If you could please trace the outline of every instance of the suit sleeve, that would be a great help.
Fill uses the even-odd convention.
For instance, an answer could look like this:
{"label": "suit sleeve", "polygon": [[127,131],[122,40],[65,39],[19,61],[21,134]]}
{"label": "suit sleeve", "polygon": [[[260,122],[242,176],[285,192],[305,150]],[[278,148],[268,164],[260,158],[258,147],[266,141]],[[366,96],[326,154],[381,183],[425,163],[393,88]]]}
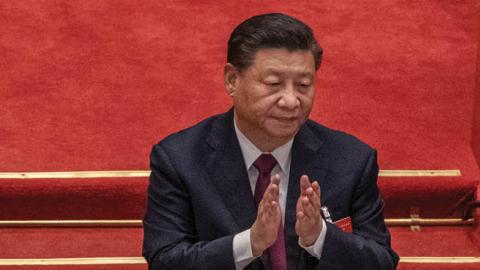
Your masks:
{"label": "suit sleeve", "polygon": [[144,220],[144,231],[143,254],[148,263],[148,269],[152,270],[159,269],[163,270],[174,269],[235,269],[232,247],[232,243],[234,235],[230,235],[209,241],[203,241],[199,240],[196,232],[193,212],[188,189],[185,183],[178,175],[167,154],[160,145],[155,145],[151,154],[151,175],[148,189],[147,208]]}
{"label": "suit sleeve", "polygon": [[380,196],[377,184],[378,170],[376,150],[372,150],[366,164],[359,183],[354,193],[351,208],[353,233],[346,233],[341,230],[335,225],[327,223],[327,232],[320,260],[307,255],[307,264],[309,269],[359,269],[372,270],[377,269],[386,270],[395,269],[398,262],[398,257],[394,251],[390,248],[390,235],[384,222],[383,209],[383,202]]}

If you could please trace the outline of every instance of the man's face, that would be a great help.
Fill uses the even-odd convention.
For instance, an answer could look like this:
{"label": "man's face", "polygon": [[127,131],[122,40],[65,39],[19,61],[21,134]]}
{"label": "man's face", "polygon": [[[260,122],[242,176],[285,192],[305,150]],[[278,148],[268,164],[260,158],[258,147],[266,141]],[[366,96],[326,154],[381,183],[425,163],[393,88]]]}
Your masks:
{"label": "man's face", "polygon": [[252,65],[242,72],[236,72],[232,83],[227,85],[228,92],[233,98],[237,124],[252,142],[262,144],[273,142],[284,143],[293,138],[307,118],[311,110],[315,92],[315,78],[316,72],[313,54],[308,51],[289,51],[285,49],[261,49],[256,54]]}

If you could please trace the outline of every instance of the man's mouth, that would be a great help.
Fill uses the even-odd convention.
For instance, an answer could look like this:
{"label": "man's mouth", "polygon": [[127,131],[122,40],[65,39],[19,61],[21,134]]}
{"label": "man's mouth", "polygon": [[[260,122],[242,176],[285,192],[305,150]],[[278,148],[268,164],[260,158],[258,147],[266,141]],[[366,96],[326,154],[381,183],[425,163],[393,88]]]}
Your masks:
{"label": "man's mouth", "polygon": [[297,117],[272,117],[276,120],[282,122],[292,122],[297,120],[299,118]]}

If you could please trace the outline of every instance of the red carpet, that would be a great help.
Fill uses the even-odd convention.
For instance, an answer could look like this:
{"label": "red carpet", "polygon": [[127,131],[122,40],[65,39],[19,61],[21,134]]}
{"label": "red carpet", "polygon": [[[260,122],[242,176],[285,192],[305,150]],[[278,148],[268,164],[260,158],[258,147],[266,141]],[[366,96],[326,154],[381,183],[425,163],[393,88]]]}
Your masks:
{"label": "red carpet", "polygon": [[317,1],[309,3],[265,1],[260,5],[255,1],[228,2],[208,1],[155,1],[129,2],[105,1],[75,3],[68,1],[31,1],[2,1],[0,12],[0,47],[2,76],[0,80],[0,136],[3,142],[0,146],[0,171],[55,171],[90,170],[147,169],[150,146],[167,134],[193,124],[211,114],[225,111],[231,105],[223,87],[222,70],[225,59],[226,41],[233,26],[252,14],[275,11],[285,12],[299,17],[311,25],[325,50],[325,58],[319,74],[319,86],[313,118],[333,127],[352,132],[378,149],[382,169],[461,169],[466,178],[478,177],[479,173],[470,149],[475,74],[476,38],[479,1],[428,1],[407,3],[403,1],[360,2],[356,1]]}
{"label": "red carpet", "polygon": [[0,246],[10,248],[2,248],[0,251],[0,258],[64,258],[87,257],[130,257],[141,256],[141,243],[144,231],[140,228],[39,228],[1,228]]}
{"label": "red carpet", "polygon": [[[386,218],[409,218],[413,207],[418,207],[422,218],[459,218],[467,204],[480,197],[478,186],[480,173],[474,152],[480,160],[479,110],[480,106],[480,75],[476,73],[478,41],[480,30],[480,2],[427,0],[419,2],[391,1],[239,1],[229,2],[207,1],[42,1],[21,1],[0,1],[0,172],[123,170],[148,170],[148,157],[152,145],[168,134],[191,125],[210,115],[228,110],[230,102],[224,90],[222,74],[228,36],[234,26],[251,15],[266,12],[283,12],[296,16],[311,25],[325,51],[323,64],[320,69],[315,108],[310,117],[331,127],[352,133],[379,150],[380,169],[461,170],[461,177],[382,177],[379,182],[386,205]],[[94,179],[0,179],[0,220],[57,219],[139,219],[143,216],[147,178],[98,178]],[[140,256],[141,229],[115,228],[36,228],[32,229],[0,228],[0,248],[0,258],[20,258]],[[480,256],[480,230],[477,226],[423,228],[421,233],[411,233],[408,228],[392,228],[392,243],[401,256]],[[401,263],[398,269],[478,269],[480,264],[433,264]],[[68,269],[145,269],[139,265],[117,266],[68,266]],[[1,269],[66,269],[60,266],[37,266],[5,268]]]}

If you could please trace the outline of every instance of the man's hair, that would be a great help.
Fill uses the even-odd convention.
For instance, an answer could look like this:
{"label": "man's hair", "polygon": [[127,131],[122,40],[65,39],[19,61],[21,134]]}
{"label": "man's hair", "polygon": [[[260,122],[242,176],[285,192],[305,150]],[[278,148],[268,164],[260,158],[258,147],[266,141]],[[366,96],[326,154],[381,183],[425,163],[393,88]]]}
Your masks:
{"label": "man's hair", "polygon": [[268,49],[275,48],[286,49],[290,51],[302,50],[303,51],[310,51],[314,57],[316,71],[320,67],[323,50],[318,43],[315,38],[311,28],[301,21],[293,17],[279,13],[272,13],[254,16],[244,21],[235,28],[232,33],[228,42],[227,62],[235,66],[238,70],[242,71],[246,69],[253,63],[256,53],[261,49]]}

